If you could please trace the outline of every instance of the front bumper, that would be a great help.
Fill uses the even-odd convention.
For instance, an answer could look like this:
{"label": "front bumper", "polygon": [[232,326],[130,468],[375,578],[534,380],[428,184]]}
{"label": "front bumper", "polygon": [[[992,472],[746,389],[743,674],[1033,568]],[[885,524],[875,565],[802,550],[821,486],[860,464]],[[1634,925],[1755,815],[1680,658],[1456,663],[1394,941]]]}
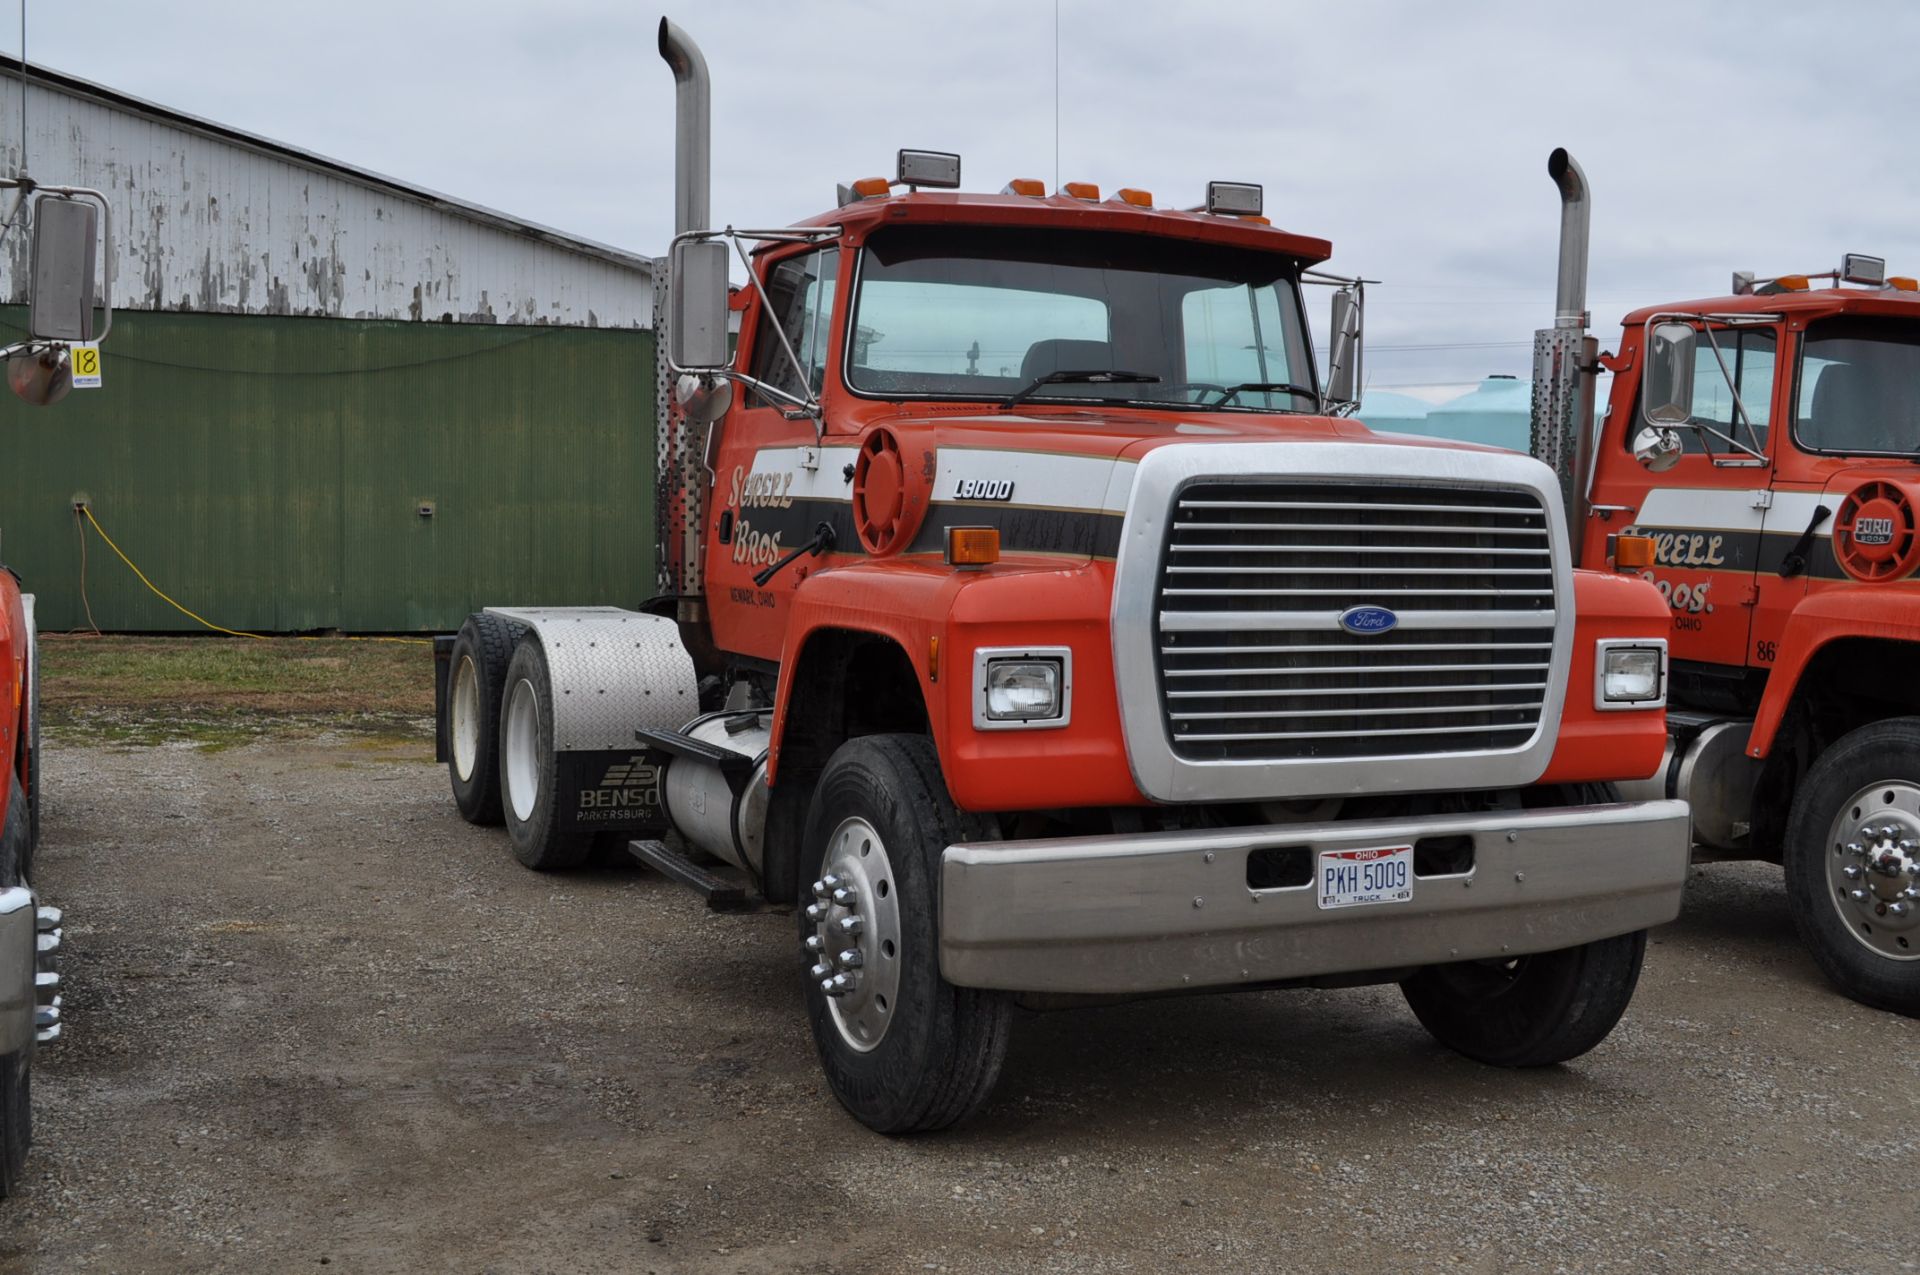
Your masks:
{"label": "front bumper", "polygon": [[[1142,993],[1346,974],[1555,950],[1663,924],[1678,914],[1689,859],[1687,806],[1678,800],[1388,820],[953,845],[942,853],[940,964],[944,977],[954,985],[1019,991],[1093,994]],[[1415,877],[1411,902],[1321,910],[1314,884],[1255,890],[1247,885],[1247,856],[1264,848],[1355,849],[1408,844],[1441,837],[1472,839],[1473,868],[1461,873]]]}

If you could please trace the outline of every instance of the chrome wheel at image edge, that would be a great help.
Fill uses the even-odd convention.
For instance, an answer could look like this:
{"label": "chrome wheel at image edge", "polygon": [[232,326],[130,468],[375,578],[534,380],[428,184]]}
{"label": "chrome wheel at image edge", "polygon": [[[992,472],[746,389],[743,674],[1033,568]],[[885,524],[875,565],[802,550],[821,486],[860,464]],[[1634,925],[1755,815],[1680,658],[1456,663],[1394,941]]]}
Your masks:
{"label": "chrome wheel at image edge", "polygon": [[832,1021],[846,1045],[862,1053],[873,1050],[885,1036],[899,991],[901,930],[892,867],[881,835],[867,820],[856,817],[844,820],[830,836],[823,876],[811,885],[814,900],[805,911],[814,931],[805,940],[805,948],[814,961],[809,973],[827,999]]}
{"label": "chrome wheel at image edge", "polygon": [[1888,780],[1865,786],[1843,803],[1829,826],[1826,856],[1830,903],[1853,938],[1878,957],[1902,961],[1920,960],[1920,787],[1906,780]]}

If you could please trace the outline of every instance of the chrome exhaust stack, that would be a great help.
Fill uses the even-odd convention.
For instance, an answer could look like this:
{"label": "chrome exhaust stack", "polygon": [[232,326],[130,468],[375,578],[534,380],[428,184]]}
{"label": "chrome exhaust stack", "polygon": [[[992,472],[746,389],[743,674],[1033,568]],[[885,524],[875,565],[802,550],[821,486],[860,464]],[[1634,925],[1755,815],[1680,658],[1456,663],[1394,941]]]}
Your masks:
{"label": "chrome exhaust stack", "polygon": [[1535,332],[1530,451],[1558,474],[1563,494],[1573,563],[1578,567],[1590,496],[1598,345],[1587,333],[1586,295],[1589,251],[1590,189],[1581,167],[1563,147],[1550,155],[1547,169],[1561,197],[1561,222],[1554,327]]}
{"label": "chrome exhaust stack", "polygon": [[[656,503],[656,593],[677,599],[676,615],[684,642],[704,667],[711,664],[711,638],[703,598],[701,531],[704,520],[704,466],[708,426],[688,416],[678,404],[670,358],[670,256],[653,261],[657,499]],[[663,16],[658,27],[658,50],[676,80],[674,168],[675,235],[710,229],[710,79],[706,61],[696,42],[682,29]]]}

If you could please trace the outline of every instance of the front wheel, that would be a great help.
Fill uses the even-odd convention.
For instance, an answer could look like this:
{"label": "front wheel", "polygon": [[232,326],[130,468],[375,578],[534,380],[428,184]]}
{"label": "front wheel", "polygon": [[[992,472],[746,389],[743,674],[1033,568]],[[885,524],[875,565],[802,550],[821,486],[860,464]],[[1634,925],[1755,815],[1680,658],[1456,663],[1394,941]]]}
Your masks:
{"label": "front wheel", "polygon": [[[12,1194],[20,1183],[31,1138],[30,1083],[33,1046],[31,1040],[24,1047],[0,1056],[0,1199]],[[0,831],[0,889],[25,884],[24,859],[30,835],[28,801],[17,775],[10,775],[10,798],[4,824]],[[29,1005],[34,1002],[31,989],[13,989],[15,995],[25,991]]]}
{"label": "front wheel", "polygon": [[1500,1067],[1536,1067],[1566,1061],[1590,1050],[1606,1037],[1621,1018],[1634,992],[1644,958],[1646,932],[1640,931],[1574,947],[1502,960],[1473,961],[1426,967],[1401,983],[1402,992],[1417,1018],[1439,1042],[1474,1060]]}
{"label": "front wheel", "polygon": [[820,776],[808,816],[802,851],[803,882],[811,882],[811,899],[801,913],[800,930],[809,965],[807,1011],[821,1064],[836,1099],[860,1122],[881,1133],[921,1132],[949,1127],[975,1112],[987,1099],[1004,1061],[1010,1025],[1011,1002],[1001,993],[955,987],[941,976],[938,963],[938,897],[941,854],[950,843],[983,837],[986,829],[957,809],[948,794],[931,740],[909,734],[857,738],[837,748]]}
{"label": "front wheel", "polygon": [[1799,788],[1790,811],[1784,857],[1789,906],[1797,929],[1825,974],[1845,994],[1867,1005],[1920,1017],[1920,718],[1906,717],[1875,722],[1845,735],[1815,761]]}

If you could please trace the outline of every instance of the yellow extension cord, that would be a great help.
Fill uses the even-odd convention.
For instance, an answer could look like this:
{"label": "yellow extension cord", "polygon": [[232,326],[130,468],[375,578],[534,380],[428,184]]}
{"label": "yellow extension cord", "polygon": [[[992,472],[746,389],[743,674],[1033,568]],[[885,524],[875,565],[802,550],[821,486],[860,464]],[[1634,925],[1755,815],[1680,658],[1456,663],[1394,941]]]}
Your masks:
{"label": "yellow extension cord", "polygon": [[[112,539],[96,519],[89,506],[81,505],[79,511],[103,541],[150,591],[181,613],[210,630],[230,636],[258,640],[271,640],[270,635],[233,630],[213,623],[183,605],[156,586]],[[345,636],[325,639],[311,636],[297,636],[296,640],[312,641],[329,640],[380,642],[420,645],[431,645],[428,639],[377,636]]]}

